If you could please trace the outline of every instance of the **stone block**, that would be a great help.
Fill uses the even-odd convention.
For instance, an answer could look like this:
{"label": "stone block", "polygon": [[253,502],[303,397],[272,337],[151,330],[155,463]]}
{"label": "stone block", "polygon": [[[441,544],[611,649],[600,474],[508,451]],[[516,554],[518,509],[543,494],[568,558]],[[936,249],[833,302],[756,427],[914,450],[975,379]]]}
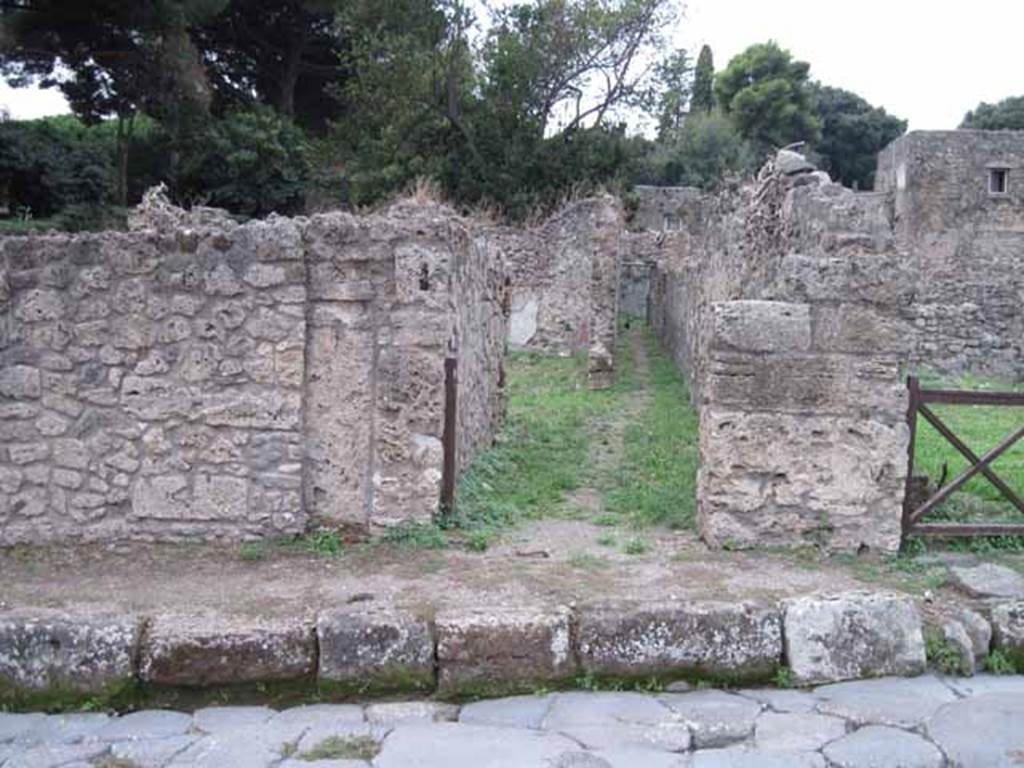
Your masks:
{"label": "stone block", "polygon": [[140,631],[140,622],[132,616],[82,617],[53,612],[8,613],[0,617],[0,689],[31,692],[54,691],[73,691],[83,693],[102,693],[131,682],[134,674],[134,662]]}
{"label": "stone block", "polygon": [[810,596],[787,600],[784,604],[784,631],[786,659],[797,683],[810,684],[889,675],[914,675],[924,673],[926,661],[922,622],[916,607],[909,598],[895,595],[853,592],[829,597]]}
{"label": "stone block", "polygon": [[618,678],[639,678],[657,676],[665,678],[691,676],[712,677],[718,675],[733,678],[769,678],[782,661],[782,618],[779,608],[753,603],[705,603],[588,607],[581,609],[579,629],[579,652],[582,669],[588,674]]}
{"label": "stone block", "polygon": [[312,628],[297,620],[291,623],[255,621],[250,622],[225,616],[204,618],[166,616],[156,618],[146,632],[140,655],[140,678],[147,682],[169,685],[198,686],[295,680],[312,677],[316,664],[315,638]]}
{"label": "stone block", "polygon": [[561,681],[573,677],[577,671],[572,652],[571,613],[566,607],[544,610],[513,609],[472,612],[454,611],[440,614],[436,620],[437,638],[438,688],[441,695],[527,691],[545,683]]}
{"label": "stone block", "polygon": [[713,330],[712,346],[717,349],[732,349],[748,352],[806,352],[811,347],[811,333],[810,310],[809,305],[770,301],[743,300],[717,303],[712,305]]}
{"label": "stone block", "polygon": [[41,378],[40,370],[35,367],[23,365],[2,365],[0,369],[0,397],[23,399],[37,399],[42,395]]}
{"label": "stone block", "polygon": [[319,646],[318,678],[323,681],[357,689],[409,691],[431,689],[434,684],[434,638],[428,622],[408,614],[391,611],[366,611],[338,610],[322,612],[317,621],[317,634]]}
{"label": "stone block", "polygon": [[904,355],[910,351],[914,341],[914,327],[898,317],[894,310],[884,311],[869,306],[842,304],[838,305],[815,305],[813,311],[813,346],[818,351],[877,355],[881,353],[894,353]]}
{"label": "stone block", "polygon": [[992,614],[993,647],[1000,650],[1014,661],[1018,671],[1024,671],[1024,599],[1000,604],[993,607]]}
{"label": "stone block", "polygon": [[954,566],[950,568],[950,577],[953,584],[971,597],[979,598],[1024,599],[1024,576],[1011,568],[993,563],[983,563],[971,566]]}

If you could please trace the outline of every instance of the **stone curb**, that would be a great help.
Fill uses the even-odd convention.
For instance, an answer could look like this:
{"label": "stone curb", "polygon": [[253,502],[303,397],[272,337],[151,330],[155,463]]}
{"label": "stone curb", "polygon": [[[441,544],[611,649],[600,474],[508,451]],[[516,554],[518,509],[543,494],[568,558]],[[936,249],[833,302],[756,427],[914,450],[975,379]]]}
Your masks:
{"label": "stone curb", "polygon": [[[830,596],[804,596],[774,603],[697,601],[690,603],[598,604],[579,607],[507,608],[444,611],[433,619],[390,608],[344,608],[321,611],[315,622],[271,622],[214,616],[179,620],[161,615],[152,619],[121,615],[81,618],[52,611],[13,611],[0,615],[0,700],[44,696],[49,692],[101,695],[119,686],[142,684],[195,688],[264,683],[316,683],[325,694],[370,696],[400,692],[434,693],[444,698],[497,695],[570,685],[580,674],[596,680],[685,679],[701,678],[738,683],[768,682],[782,667],[789,667],[792,681],[804,685],[888,675],[918,675],[926,669],[924,626],[916,605],[909,597],[882,593],[853,592]],[[1018,600],[993,607],[993,644],[1016,656],[1024,645],[1021,628],[1024,606]]]}

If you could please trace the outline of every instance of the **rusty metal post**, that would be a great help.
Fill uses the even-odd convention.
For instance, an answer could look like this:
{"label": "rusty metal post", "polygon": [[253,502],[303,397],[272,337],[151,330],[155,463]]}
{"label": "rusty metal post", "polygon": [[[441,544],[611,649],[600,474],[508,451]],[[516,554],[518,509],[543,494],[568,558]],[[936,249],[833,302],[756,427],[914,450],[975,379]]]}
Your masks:
{"label": "rusty metal post", "polygon": [[458,386],[457,367],[457,358],[447,357],[445,361],[445,400],[444,423],[442,440],[443,448],[443,462],[441,496],[441,515],[449,515],[454,511],[456,491],[457,466],[457,390]]}

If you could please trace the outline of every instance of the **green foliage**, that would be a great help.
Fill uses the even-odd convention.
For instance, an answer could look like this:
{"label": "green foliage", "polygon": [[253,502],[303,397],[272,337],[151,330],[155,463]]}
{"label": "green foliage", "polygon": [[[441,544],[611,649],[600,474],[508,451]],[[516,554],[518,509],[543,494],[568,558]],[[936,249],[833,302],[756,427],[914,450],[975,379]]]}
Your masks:
{"label": "green foliage", "polygon": [[710,191],[719,186],[725,178],[735,175],[747,175],[755,169],[755,155],[749,143],[744,140],[730,120],[716,110],[706,114],[698,113],[690,115],[679,129],[663,137],[644,161],[641,176],[644,182],[665,185],[695,186]]}
{"label": "green foliage", "polygon": [[1018,673],[1017,667],[1013,660],[1001,649],[993,649],[986,658],[985,667],[986,671],[995,675],[1013,675]]}
{"label": "green foliage", "polygon": [[624,545],[623,550],[626,554],[633,555],[641,555],[650,551],[650,543],[642,538],[635,537],[628,540]]}
{"label": "green foliage", "polygon": [[239,555],[242,560],[248,562],[258,562],[267,559],[270,553],[270,548],[268,544],[261,541],[255,542],[247,542],[242,544],[239,550]]}
{"label": "green foliage", "polygon": [[718,105],[735,123],[741,134],[761,151],[765,151],[801,141],[813,143],[820,137],[820,123],[813,110],[808,90],[809,63],[794,60],[789,52],[781,48],[773,41],[751,46],[731,60],[726,68],[716,76],[714,92]]}
{"label": "green foliage", "polygon": [[691,112],[695,114],[702,113],[707,113],[713,110],[715,106],[714,91],[714,72],[713,54],[710,46],[705,44],[701,49],[698,58],[694,76],[693,91],[691,103]]}
{"label": "green foliage", "polygon": [[423,524],[411,522],[403,522],[388,529],[383,538],[386,543],[412,549],[445,549],[448,545],[448,540],[443,530],[432,524]]}
{"label": "green foliage", "polygon": [[248,216],[264,216],[273,212],[285,215],[299,213],[304,209],[305,194],[311,177],[308,141],[303,131],[290,121],[268,108],[257,107],[247,112],[239,112],[209,123],[184,165],[180,182],[175,191],[179,197],[190,199],[205,199],[209,204]]}
{"label": "green foliage", "polygon": [[908,123],[886,113],[884,109],[873,107],[865,100],[852,92],[815,83],[810,89],[812,102],[822,127],[820,141],[814,146],[822,167],[836,180],[847,186],[862,189],[873,189],[878,152],[905,132]]}
{"label": "green foliage", "polygon": [[959,647],[947,640],[938,631],[931,631],[926,634],[926,656],[930,666],[944,675],[967,675],[971,674],[970,662],[964,658]]}
{"label": "green foliage", "polygon": [[975,109],[968,112],[959,127],[963,129],[1008,130],[1024,130],[1024,96],[1016,96],[1007,98],[994,104],[981,102]]}
{"label": "green foliage", "polygon": [[659,108],[659,123],[658,132],[660,137],[680,128],[685,119],[690,98],[692,69],[689,57],[685,50],[679,49],[658,66],[658,75],[660,83]]}
{"label": "green foliage", "polygon": [[337,532],[326,530],[320,530],[306,534],[299,539],[300,546],[310,553],[322,557],[332,558],[341,556],[344,550],[344,546]]}
{"label": "green foliage", "polygon": [[781,689],[792,689],[795,685],[792,670],[788,666],[780,665],[776,670],[775,674],[772,680],[773,685]]}

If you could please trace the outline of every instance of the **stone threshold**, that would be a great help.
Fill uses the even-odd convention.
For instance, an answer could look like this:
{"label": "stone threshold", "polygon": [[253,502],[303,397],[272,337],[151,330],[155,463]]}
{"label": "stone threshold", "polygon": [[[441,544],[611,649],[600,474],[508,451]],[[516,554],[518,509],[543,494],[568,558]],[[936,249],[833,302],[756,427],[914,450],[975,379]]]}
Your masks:
{"label": "stone threshold", "polygon": [[[241,686],[294,685],[316,691],[319,698],[363,698],[412,693],[459,700],[576,686],[649,681],[703,681],[734,685],[782,681],[803,686],[890,675],[919,675],[927,669],[925,624],[913,599],[894,593],[857,591],[833,595],[810,595],[773,602],[693,602],[453,609],[430,616],[358,603],[320,612],[314,623],[227,616],[184,617],[121,615],[102,617],[21,608],[0,612],[0,705],[25,708],[90,696],[116,707],[115,693],[148,688],[197,690]],[[972,612],[952,630],[949,618],[939,627],[950,644],[965,636],[963,652],[978,662],[995,646],[1011,656],[1024,657],[1024,600],[991,605],[990,620]]]}

